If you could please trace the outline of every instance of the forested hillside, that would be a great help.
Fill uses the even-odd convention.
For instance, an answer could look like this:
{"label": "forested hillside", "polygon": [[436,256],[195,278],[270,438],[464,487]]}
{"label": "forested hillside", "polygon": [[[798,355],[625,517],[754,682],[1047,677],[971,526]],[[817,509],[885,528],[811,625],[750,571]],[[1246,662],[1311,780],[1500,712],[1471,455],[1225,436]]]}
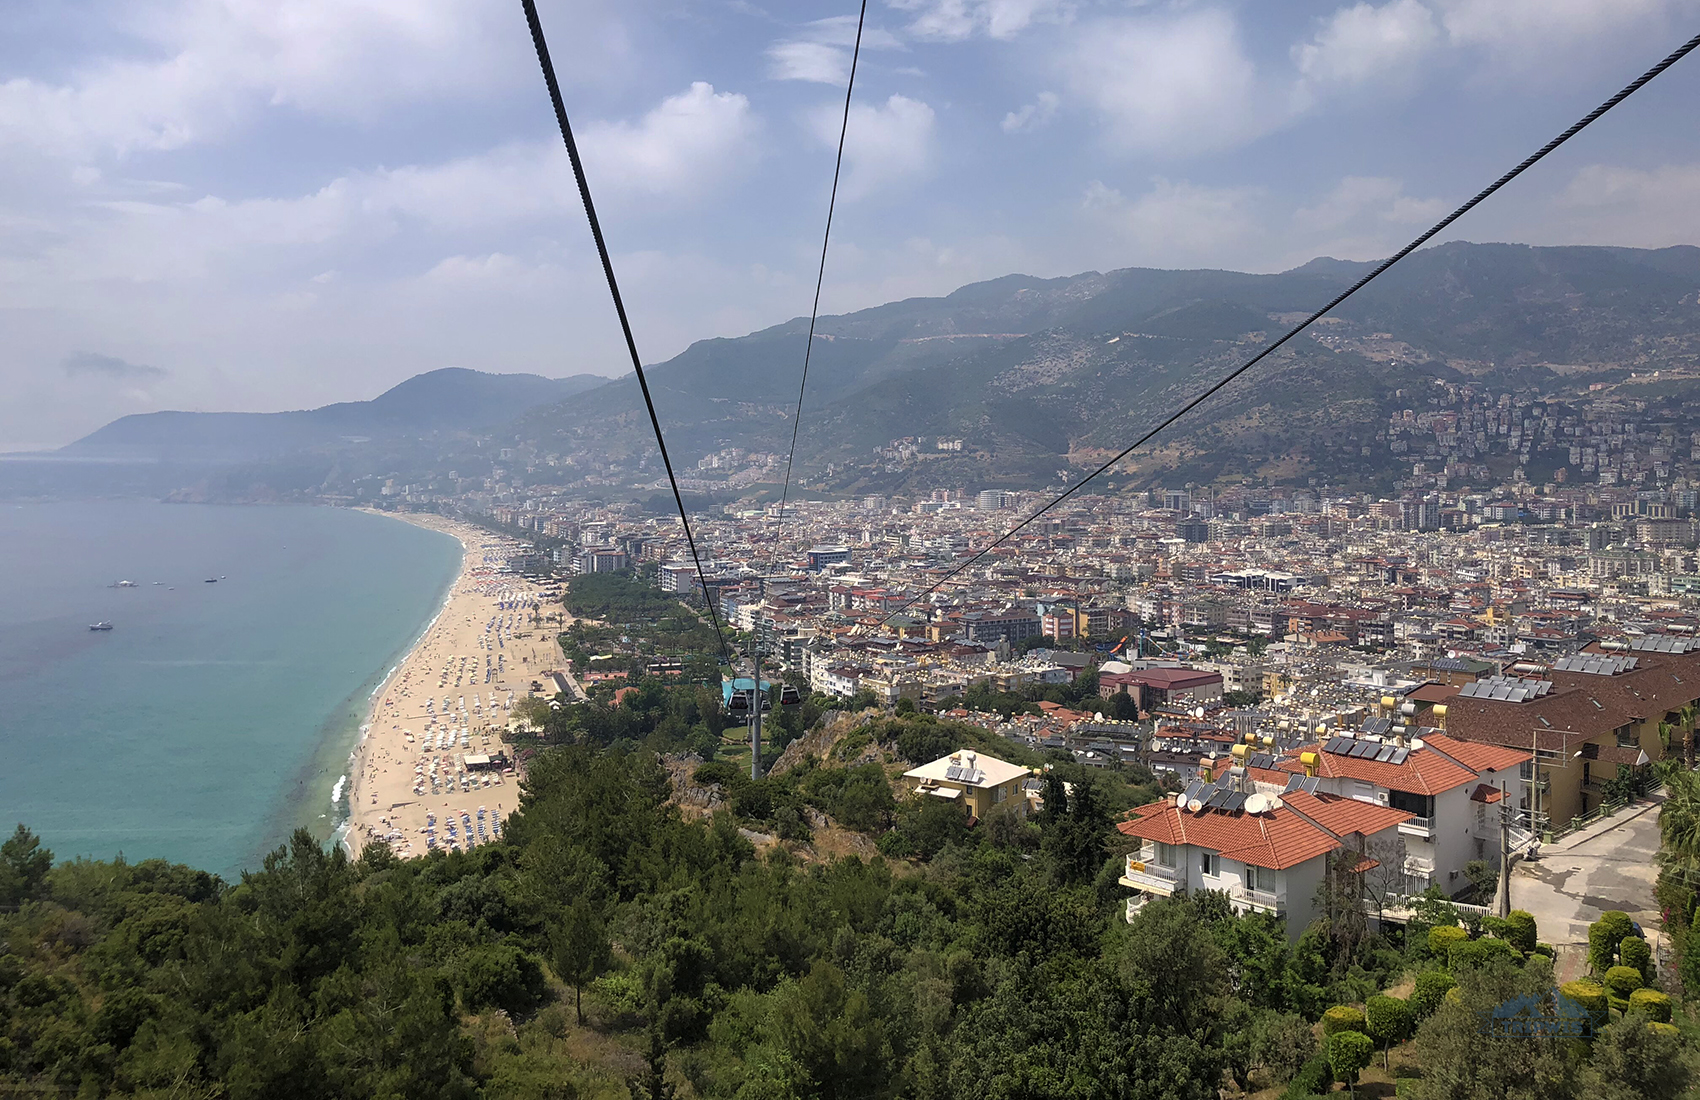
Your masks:
{"label": "forested hillside", "polygon": [[[1483,1038],[1479,1014],[1519,993],[1546,996],[1553,982],[1547,957],[1500,926],[1453,931],[1484,946],[1467,952],[1418,932],[1404,948],[1367,935],[1350,908],[1308,930],[1294,947],[1274,917],[1233,915],[1220,895],[1151,904],[1131,925],[1122,920],[1108,805],[1091,778],[1076,774],[1071,797],[1054,771],[1037,822],[943,822],[927,843],[887,857],[803,862],[782,846],[751,847],[730,805],[694,821],[680,815],[655,752],[630,741],[603,748],[591,736],[538,754],[502,843],[402,862],[377,846],[352,863],[300,834],[237,884],[155,861],[57,864],[22,827],[0,851],[0,1089],[93,1096],[338,1098],[811,1097],[1169,1098],[1206,1100],[1295,1081],[1288,1096],[1323,1090],[1369,1048],[1347,1039],[1320,1047],[1314,1024],[1330,1006],[1364,1002],[1408,973],[1430,974],[1407,1003],[1421,1030],[1388,1058],[1406,1097],[1568,1097],[1678,1096],[1690,1075],[1689,1039],[1632,1009],[1592,1040]],[[952,729],[920,718],[862,731],[866,740],[927,752]],[[795,789],[829,801],[850,778]],[[1435,901],[1428,919],[1451,928],[1457,916]],[[861,825],[877,833],[888,824],[878,806]]]}

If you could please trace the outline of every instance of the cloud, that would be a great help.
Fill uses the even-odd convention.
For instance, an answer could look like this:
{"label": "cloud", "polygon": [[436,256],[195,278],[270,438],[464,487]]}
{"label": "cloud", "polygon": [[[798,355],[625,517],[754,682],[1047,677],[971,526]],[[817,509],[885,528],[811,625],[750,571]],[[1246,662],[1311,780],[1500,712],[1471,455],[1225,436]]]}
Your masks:
{"label": "cloud", "polygon": [[[842,85],[848,80],[852,51],[856,41],[856,20],[848,16],[837,16],[814,21],[799,28],[794,37],[775,43],[766,50],[770,78]],[[902,49],[902,41],[890,32],[876,27],[863,27],[862,49]]]}
{"label": "cloud", "polygon": [[593,165],[599,188],[679,195],[698,194],[753,160],[759,124],[745,95],[729,92],[717,93],[711,84],[698,81],[683,93],[669,97],[635,124],[620,122],[595,124],[585,130],[581,139],[588,173]]}
{"label": "cloud", "polygon": [[1523,54],[1529,63],[1537,60],[1526,53],[1531,43],[1571,42],[1584,41],[1596,35],[1643,22],[1653,16],[1677,14],[1684,9],[1692,12],[1693,5],[1682,0],[1433,0],[1452,43],[1503,48]]}
{"label": "cloud", "polygon": [[1550,206],[1563,232],[1546,234],[1569,243],[1602,244],[1638,247],[1666,247],[1675,242],[1700,241],[1700,163],[1679,163],[1644,169],[1597,164],[1581,168],[1554,197]]}
{"label": "cloud", "polygon": [[158,367],[132,363],[120,358],[81,350],[68,356],[60,364],[66,376],[75,377],[92,375],[114,380],[131,381],[150,381],[165,378],[170,372]]}
{"label": "cloud", "polygon": [[805,81],[837,85],[842,85],[848,80],[850,53],[842,48],[816,42],[791,41],[773,44],[766,52],[770,62],[770,75],[773,79]]}
{"label": "cloud", "polygon": [[1310,233],[1335,231],[1366,216],[1385,224],[1412,225],[1432,223],[1447,213],[1450,208],[1440,199],[1421,200],[1405,195],[1401,180],[1383,177],[1346,176],[1318,205],[1297,209],[1293,216],[1295,227]]}
{"label": "cloud", "polygon": [[[895,94],[880,105],[857,104],[851,107],[845,141],[846,179],[841,193],[848,198],[861,198],[899,182],[924,175],[932,165],[935,112],[927,103]],[[816,137],[828,146],[837,144],[842,115],[838,107],[827,105],[814,111],[811,120]]]}
{"label": "cloud", "polygon": [[917,13],[907,29],[918,38],[948,41],[960,41],[981,33],[995,39],[1011,39],[1036,22],[1052,22],[1066,19],[1072,12],[1074,5],[1066,0],[887,0],[892,8]]}
{"label": "cloud", "polygon": [[[180,3],[117,8],[98,21],[107,49],[62,75],[18,77],[0,83],[0,144],[69,156],[114,155],[203,144],[242,129],[263,111],[284,109],[327,118],[369,120],[399,106],[451,98],[482,100],[513,88],[531,51],[494,8],[451,0],[190,0]],[[604,71],[626,54],[620,24],[602,10],[605,0],[578,2],[576,33],[562,45],[560,67],[567,78]]]}
{"label": "cloud", "polygon": [[1035,101],[1005,115],[1001,125],[1004,132],[1014,133],[1039,129],[1049,123],[1055,114],[1061,99],[1055,92],[1043,91],[1037,94]]}
{"label": "cloud", "polygon": [[1170,17],[1106,19],[1075,27],[1057,60],[1057,71],[1079,97],[1096,108],[1103,118],[1109,143],[1126,151],[1182,156],[1227,147],[1285,121],[1287,109],[1274,102],[1280,98],[1259,94],[1256,68],[1241,47],[1238,27],[1229,12],[1205,8]]}
{"label": "cloud", "polygon": [[1110,233],[1115,254],[1122,257],[1115,266],[1166,266],[1232,263],[1230,257],[1241,256],[1263,235],[1256,209],[1264,196],[1260,188],[1249,187],[1210,187],[1155,177],[1148,191],[1129,200],[1122,192],[1099,181],[1089,183],[1079,205],[1093,228]]}
{"label": "cloud", "polygon": [[1304,77],[1321,84],[1356,85],[1408,72],[1417,60],[1437,45],[1441,34],[1430,9],[1418,0],[1393,0],[1379,8],[1363,2],[1340,9],[1327,19],[1311,40],[1293,47],[1293,61]]}

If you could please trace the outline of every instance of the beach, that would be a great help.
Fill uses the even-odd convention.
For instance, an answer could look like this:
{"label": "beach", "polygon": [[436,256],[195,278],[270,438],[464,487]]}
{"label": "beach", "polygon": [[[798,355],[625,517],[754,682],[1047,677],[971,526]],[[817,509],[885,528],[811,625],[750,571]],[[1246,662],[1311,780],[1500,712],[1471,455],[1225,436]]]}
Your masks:
{"label": "beach", "polygon": [[537,582],[507,570],[508,560],[532,547],[436,514],[383,514],[454,536],[463,546],[461,569],[438,614],[379,689],[351,760],[347,791],[349,814],[344,843],[354,857],[369,843],[383,840],[400,856],[422,855],[434,848],[462,850],[500,838],[504,820],[518,802],[518,775],[500,757],[510,751],[502,739],[514,706],[563,663],[554,637],[570,619]]}

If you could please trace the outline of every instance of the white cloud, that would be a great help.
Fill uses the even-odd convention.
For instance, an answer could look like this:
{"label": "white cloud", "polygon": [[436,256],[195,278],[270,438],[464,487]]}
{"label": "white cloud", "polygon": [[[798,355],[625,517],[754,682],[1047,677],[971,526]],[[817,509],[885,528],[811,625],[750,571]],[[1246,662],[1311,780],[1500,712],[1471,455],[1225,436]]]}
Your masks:
{"label": "white cloud", "polygon": [[850,51],[827,44],[815,42],[792,41],[776,43],[766,50],[770,63],[770,75],[773,79],[806,81],[843,86],[849,76]]}
{"label": "white cloud", "polygon": [[697,194],[737,169],[753,156],[758,123],[745,96],[732,92],[716,93],[712,85],[698,81],[685,92],[668,98],[638,123],[600,123],[585,129],[582,139],[587,173],[594,171],[592,182],[601,189],[639,190],[654,194]]}
{"label": "white cloud", "polygon": [[1001,124],[1005,133],[1013,133],[1038,129],[1048,124],[1054,116],[1060,103],[1060,98],[1055,92],[1043,91],[1037,94],[1035,101],[1007,114]]}
{"label": "white cloud", "polygon": [[1443,199],[1422,200],[1406,195],[1401,180],[1384,177],[1349,176],[1344,178],[1318,205],[1297,209],[1292,216],[1295,226],[1308,233],[1332,232],[1367,217],[1377,222],[1393,225],[1413,225],[1437,221],[1450,209]]}
{"label": "white cloud", "polygon": [[[845,140],[846,179],[841,192],[847,198],[861,198],[899,182],[924,175],[932,165],[935,112],[927,103],[894,94],[881,105],[855,104],[851,108]],[[814,111],[811,121],[816,137],[826,145],[836,145],[842,120],[841,109],[828,105]]]}
{"label": "white cloud", "polygon": [[1455,44],[1502,47],[1525,53],[1531,44],[1558,41],[1584,41],[1594,35],[1642,22],[1651,16],[1693,9],[1694,4],[1681,0],[1434,0],[1449,36]]}
{"label": "white cloud", "polygon": [[[771,78],[781,80],[794,80],[842,85],[847,81],[857,32],[856,20],[848,15],[815,20],[799,28],[794,37],[774,44],[766,50]],[[902,49],[903,42],[890,32],[876,27],[863,27],[862,49]]]}
{"label": "white cloud", "polygon": [[[123,8],[103,27],[119,45],[107,54],[86,58],[72,71],[56,79],[20,76],[0,83],[0,144],[78,157],[183,148],[231,134],[266,109],[288,108],[325,118],[370,120],[395,107],[449,98],[483,100],[535,78],[530,48],[506,11],[456,0],[186,0],[180,3]],[[562,78],[570,83],[604,74],[628,53],[624,30],[608,0],[574,0],[572,35],[558,34],[552,46]]]}
{"label": "white cloud", "polygon": [[1305,77],[1320,83],[1354,85],[1400,75],[1437,44],[1440,36],[1432,12],[1418,0],[1393,0],[1379,8],[1363,2],[1338,10],[1326,20],[1312,39],[1293,48],[1294,63]]}
{"label": "white cloud", "polygon": [[1544,237],[1571,243],[1602,244],[1653,248],[1700,241],[1700,162],[1639,169],[1597,164],[1581,168],[1553,199]]}
{"label": "white cloud", "polygon": [[887,0],[892,8],[917,13],[908,28],[917,38],[958,41],[983,33],[995,39],[1011,39],[1036,22],[1050,22],[1066,19],[1075,6],[1067,0]]}
{"label": "white cloud", "polygon": [[1171,17],[1108,19],[1076,27],[1058,60],[1058,69],[1073,91],[1101,112],[1111,144],[1130,151],[1180,155],[1227,147],[1266,130],[1284,119],[1286,109],[1273,102],[1279,98],[1258,94],[1258,79],[1252,62],[1241,47],[1238,27],[1229,12],[1206,8]]}
{"label": "white cloud", "polygon": [[1113,266],[1183,266],[1229,264],[1256,245],[1263,232],[1256,213],[1263,192],[1255,187],[1210,187],[1156,177],[1149,191],[1130,199],[1098,180],[1089,184],[1080,203],[1090,225],[1111,234],[1110,248],[1117,259]]}

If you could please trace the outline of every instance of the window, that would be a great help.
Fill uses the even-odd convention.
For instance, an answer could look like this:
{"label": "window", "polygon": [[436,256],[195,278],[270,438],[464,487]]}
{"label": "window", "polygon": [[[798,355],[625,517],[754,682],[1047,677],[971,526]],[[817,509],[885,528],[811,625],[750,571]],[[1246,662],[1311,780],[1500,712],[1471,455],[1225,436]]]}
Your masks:
{"label": "window", "polygon": [[1267,893],[1275,893],[1275,874],[1273,870],[1246,864],[1246,886],[1248,890]]}
{"label": "window", "polygon": [[1616,730],[1616,743],[1619,748],[1639,748],[1639,738],[1634,732],[1632,724],[1628,724]]}
{"label": "window", "polygon": [[1204,852],[1201,856],[1201,873],[1207,877],[1216,877],[1220,872],[1220,857],[1216,853]]}
{"label": "window", "polygon": [[1396,790],[1389,790],[1389,804],[1392,808],[1406,812],[1422,818],[1431,818],[1434,814],[1434,797]]}
{"label": "window", "polygon": [[1153,842],[1153,853],[1150,862],[1160,866],[1172,868],[1176,865],[1176,851],[1175,846],[1161,842]]}

